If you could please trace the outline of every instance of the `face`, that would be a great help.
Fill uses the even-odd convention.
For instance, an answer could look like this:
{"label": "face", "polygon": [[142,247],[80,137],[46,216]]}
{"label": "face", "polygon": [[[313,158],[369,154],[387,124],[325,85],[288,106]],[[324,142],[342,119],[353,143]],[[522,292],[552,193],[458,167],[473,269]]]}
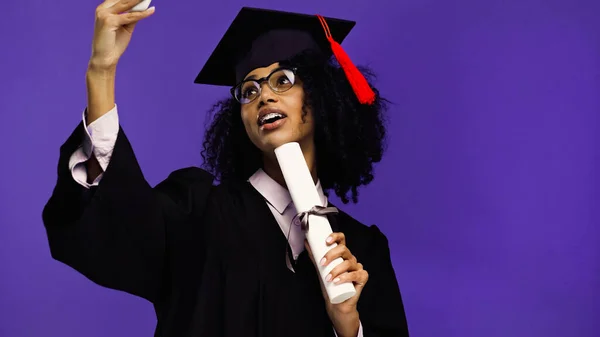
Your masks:
{"label": "face", "polygon": [[[303,121],[303,105],[304,93],[301,82],[296,76],[294,84],[284,92],[277,92],[272,90],[266,80],[260,84],[260,90],[252,86],[246,87],[245,92],[258,95],[253,101],[241,105],[241,116],[246,131],[251,141],[265,154],[270,155],[279,146],[289,142],[298,142],[302,148],[312,147],[314,127],[312,113],[309,109]],[[265,78],[279,68],[279,64],[275,63],[268,67],[255,69],[248,74],[245,79],[258,79]],[[288,77],[295,76],[291,73],[275,72],[271,79],[271,83],[284,88],[290,84]]]}

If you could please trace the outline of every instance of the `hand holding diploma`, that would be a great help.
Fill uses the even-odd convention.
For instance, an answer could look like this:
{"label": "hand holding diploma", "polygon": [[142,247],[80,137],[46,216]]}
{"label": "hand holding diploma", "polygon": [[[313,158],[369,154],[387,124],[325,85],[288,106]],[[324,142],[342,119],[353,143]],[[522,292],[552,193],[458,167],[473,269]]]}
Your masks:
{"label": "hand holding diploma", "polygon": [[[363,265],[357,261],[345,244],[345,235],[342,233],[332,233],[326,241],[328,245],[335,245],[335,247],[328,251],[324,258],[317,263],[314,258],[309,245],[305,240],[305,246],[313,263],[327,266],[329,262],[339,258],[345,260],[337,266],[326,276],[325,283],[341,284],[349,282],[354,285],[356,291],[355,295],[343,302],[337,304],[333,304],[327,301],[327,309],[328,314],[334,326],[338,336],[356,336],[360,325],[360,320],[357,309],[357,304],[363,289],[369,278],[367,271],[363,269]],[[321,287],[323,295],[327,300],[328,296],[323,282],[321,282]]]}
{"label": "hand holding diploma", "polygon": [[[305,234],[312,253],[316,259],[321,260],[330,248],[326,243],[327,237],[333,232],[326,216],[312,213],[316,207],[322,207],[317,190],[307,165],[301,149],[298,143],[292,142],[280,146],[274,150],[289,192],[297,211],[307,224]],[[318,270],[327,293],[330,302],[334,304],[340,303],[350,298],[355,295],[356,291],[351,283],[335,284],[324,281],[332,269],[343,262],[341,257],[330,262],[327,266],[317,265]]]}
{"label": "hand holding diploma", "polygon": [[327,304],[327,311],[339,336],[351,335],[356,336],[360,323],[357,310],[357,303],[361,292],[368,279],[368,274],[346,246],[344,233],[333,233],[331,226],[326,216],[331,210],[320,204],[319,196],[299,144],[293,142],[282,145],[274,150],[289,192],[296,209],[300,216],[306,236],[305,246],[320,276],[322,292]]}

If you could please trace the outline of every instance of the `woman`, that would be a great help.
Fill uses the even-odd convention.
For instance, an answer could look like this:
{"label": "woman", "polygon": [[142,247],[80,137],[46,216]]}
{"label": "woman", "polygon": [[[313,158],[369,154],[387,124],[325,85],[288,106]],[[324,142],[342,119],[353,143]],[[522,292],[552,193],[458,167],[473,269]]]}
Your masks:
{"label": "woman", "polygon": [[[88,104],[83,120],[61,148],[57,184],[42,214],[53,257],[82,273],[97,284],[140,296],[154,304],[158,320],[155,336],[408,336],[405,314],[386,239],[376,226],[365,226],[343,212],[327,215],[334,231],[328,245],[338,244],[319,261],[315,261],[305,240],[273,150],[284,143],[299,142],[324,207],[329,205],[324,191],[332,189],[344,202],[357,201],[357,188],[372,181],[372,163],[381,159],[385,132],[382,121],[383,101],[357,73],[333,39],[341,40],[355,23],[333,19],[319,22],[316,16],[243,8],[196,79],[197,83],[231,86],[232,97],[215,105],[216,115],[206,135],[203,154],[208,169],[186,168],[174,172],[165,180],[153,188],[145,180],[118,119],[114,90],[115,68],[130,39],[135,24],[155,12],[127,13],[138,1],[107,0],[98,7],[93,49],[87,74]],[[353,282],[357,295],[341,303],[332,305],[323,289],[323,282]],[[344,261],[323,281],[316,272],[316,263],[326,264],[340,256]],[[328,61],[333,49],[345,67],[341,68]],[[212,185],[215,177],[221,184]]]}

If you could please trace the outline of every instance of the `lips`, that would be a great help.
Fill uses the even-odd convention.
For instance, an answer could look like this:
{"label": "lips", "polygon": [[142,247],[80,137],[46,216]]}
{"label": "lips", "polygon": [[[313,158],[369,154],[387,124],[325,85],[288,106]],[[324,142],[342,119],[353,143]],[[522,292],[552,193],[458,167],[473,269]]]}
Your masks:
{"label": "lips", "polygon": [[264,109],[260,110],[257,120],[258,127],[262,127],[263,125],[273,123],[277,121],[287,117],[287,115],[280,110],[271,108],[267,108],[269,109]]}

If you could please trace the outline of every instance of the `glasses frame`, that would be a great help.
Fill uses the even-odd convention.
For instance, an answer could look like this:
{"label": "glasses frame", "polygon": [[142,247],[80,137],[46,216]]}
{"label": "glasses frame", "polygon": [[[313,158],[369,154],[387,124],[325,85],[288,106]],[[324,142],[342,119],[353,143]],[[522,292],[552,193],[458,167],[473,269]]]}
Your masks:
{"label": "glasses frame", "polygon": [[[271,76],[279,71],[284,70],[288,70],[293,72],[295,78],[297,76],[297,72],[298,68],[296,67],[282,66],[273,70],[270,74],[265,77],[257,79],[247,79],[240,82],[230,89],[230,93],[233,97],[237,101],[241,104],[248,104],[252,102],[258,98],[262,92],[262,84],[267,81],[267,84],[272,91],[276,93],[281,93],[285,92],[289,90],[296,85],[297,81],[294,78],[294,83],[288,89],[281,91],[276,90],[271,86],[270,81]],[[241,87],[248,82],[254,82],[258,84],[258,95],[250,101],[243,103],[236,97],[235,93],[236,89]]]}

